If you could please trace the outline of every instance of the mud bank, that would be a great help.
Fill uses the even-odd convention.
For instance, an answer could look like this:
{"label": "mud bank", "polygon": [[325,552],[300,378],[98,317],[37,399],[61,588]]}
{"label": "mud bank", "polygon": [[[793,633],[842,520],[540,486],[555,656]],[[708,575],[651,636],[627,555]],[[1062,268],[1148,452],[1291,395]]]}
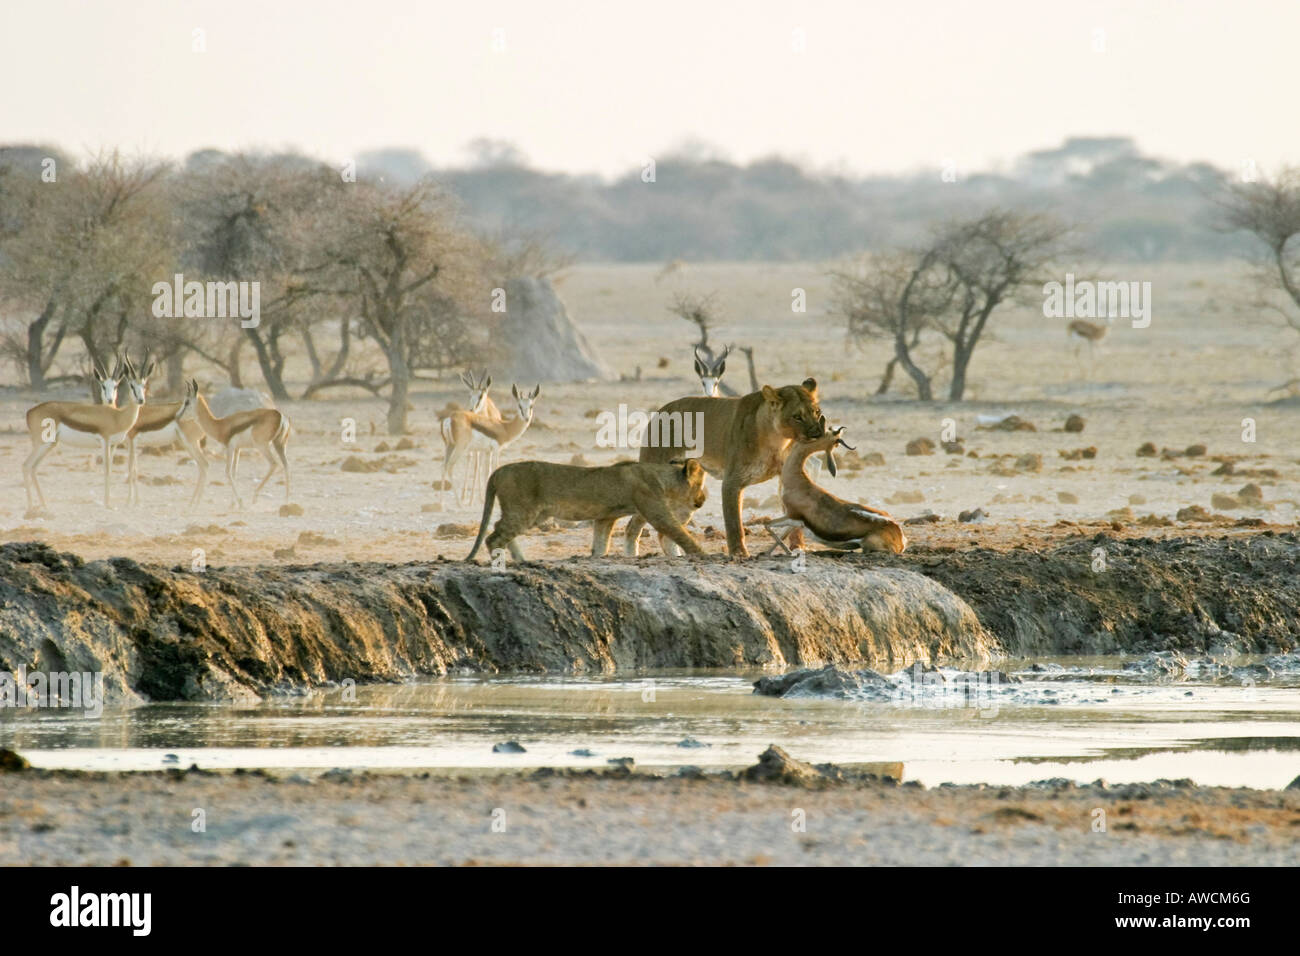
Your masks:
{"label": "mud bank", "polygon": [[947,586],[971,605],[1007,655],[1015,656],[1132,653],[1173,650],[1185,653],[1287,653],[1300,647],[1300,537],[1294,531],[1265,533],[1218,537],[1117,539],[1105,534],[1074,538],[1043,550],[937,549],[906,554],[908,566]]}
{"label": "mud bank", "polygon": [[1103,535],[1074,538],[1041,550],[918,548],[902,556],[809,555],[806,573],[792,574],[788,559],[763,559],[736,565],[716,556],[700,561],[576,559],[523,565],[500,571],[456,562],[213,568],[197,573],[117,559],[88,562],[35,543],[0,545],[0,670],[101,671],[111,700],[218,700],[287,692],[345,680],[388,681],[460,671],[610,673],[663,668],[834,665],[903,666],[914,660],[985,662],[998,655],[1145,654],[1154,651],[1284,653],[1300,647],[1300,540],[1289,532],[1218,538],[1113,540]]}
{"label": "mud bank", "polygon": [[815,573],[791,574],[786,563],[572,561],[520,566],[501,571],[456,562],[209,569],[200,573],[142,565],[127,559],[88,562],[32,543],[0,546],[0,670],[102,671],[110,700],[215,700],[251,697],[342,681],[382,681],[453,672],[621,672],[645,668],[788,667],[811,662],[853,663],[989,657],[994,644],[968,605],[934,580],[905,569],[817,563]]}

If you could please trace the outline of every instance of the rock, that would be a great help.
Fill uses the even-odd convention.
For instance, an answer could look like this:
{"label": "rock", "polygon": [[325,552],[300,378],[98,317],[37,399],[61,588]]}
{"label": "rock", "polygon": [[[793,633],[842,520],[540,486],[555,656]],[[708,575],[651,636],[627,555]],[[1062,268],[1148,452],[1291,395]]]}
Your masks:
{"label": "rock", "polygon": [[623,757],[609,758],[606,762],[610,765],[620,768],[631,770],[635,768],[635,761],[633,757]]}
{"label": "rock", "polygon": [[598,755],[589,749],[585,748],[580,748],[568,752],[570,756],[574,756],[586,758],[596,757]]}
{"label": "rock", "polygon": [[773,744],[759,756],[759,763],[743,771],[740,775],[741,779],[751,782],[776,783],[806,787],[824,785],[827,781],[812,765],[792,758],[781,748]]}
{"label": "rock", "polygon": [[1057,493],[1058,501],[1063,504],[1077,504],[1079,500],[1076,494],[1069,492],[1061,491]]}
{"label": "rock", "polygon": [[292,559],[296,557],[296,553],[293,546],[286,548],[281,548],[273,549],[273,557],[282,560]]}
{"label": "rock", "polygon": [[579,453],[572,456],[569,463],[572,466],[585,467],[589,467],[590,464],[583,454]]}
{"label": "rock", "polygon": [[961,511],[958,518],[958,523],[983,523],[988,517],[985,511],[981,508],[977,508],[973,510]]}
{"label": "rock", "polygon": [[1040,472],[1042,469],[1042,458],[1040,454],[1034,453],[1030,453],[1021,456],[1015,460],[1014,468],[1018,472]]}
{"label": "rock", "polygon": [[1018,431],[1025,431],[1036,432],[1036,428],[1033,424],[1013,414],[977,426],[978,430],[993,430],[1013,432]]}
{"label": "rock", "polygon": [[912,517],[904,520],[904,524],[914,525],[936,523],[942,520],[941,516],[932,512],[922,515]]}
{"label": "rock", "polygon": [[1207,445],[1197,443],[1187,447],[1182,454],[1188,457],[1204,457],[1207,453]]}
{"label": "rock", "polygon": [[1129,504],[1137,506],[1144,505],[1148,502],[1144,495],[1137,494],[1133,494],[1128,497]]}
{"label": "rock", "polygon": [[302,531],[298,538],[296,544],[307,547],[321,546],[328,547],[341,545],[339,541],[313,531]]}
{"label": "rock", "polygon": [[1213,493],[1211,499],[1211,505],[1214,509],[1221,510],[1232,510],[1241,507],[1241,502],[1235,497],[1231,495],[1220,493]]}
{"label": "rock", "polygon": [[448,491],[452,490],[452,485],[451,481],[444,479],[433,480],[430,486],[435,490],[444,491]]}
{"label": "rock", "polygon": [[1225,461],[1210,474],[1217,476],[1228,476],[1234,474],[1235,466],[1232,461]]}
{"label": "rock", "polygon": [[349,456],[341,463],[341,470],[345,472],[354,473],[366,473],[379,470],[380,469],[371,466],[372,462],[367,462],[356,456]]}
{"label": "rock", "polygon": [[876,452],[870,452],[860,457],[862,462],[865,466],[871,466],[876,467],[883,466],[887,463],[882,453]]}
{"label": "rock", "polygon": [[1146,442],[1138,448],[1136,453],[1137,457],[1156,457],[1158,453],[1154,444],[1150,442]]}
{"label": "rock", "polygon": [[1088,460],[1095,459],[1097,452],[1096,446],[1090,446],[1086,448],[1079,448],[1071,450],[1059,450],[1058,453],[1063,459],[1070,460]]}
{"label": "rock", "polygon": [[871,669],[851,671],[831,665],[819,669],[803,668],[778,676],[761,678],[754,682],[754,695],[764,696],[801,698],[806,697],[826,697],[864,699],[887,701],[894,699],[894,685],[888,678]]}
{"label": "rock", "polygon": [[901,489],[892,496],[886,499],[886,503],[894,505],[923,503],[925,499],[923,493],[918,490]]}
{"label": "rock", "polygon": [[549,279],[533,277],[507,279],[504,285],[506,311],[501,314],[491,333],[491,347],[500,357],[494,368],[500,381],[520,383],[521,388],[542,382],[567,382],[617,379],[616,375],[597,356],[585,337],[576,327]]}
{"label": "rock", "polygon": [[478,530],[477,526],[468,524],[444,523],[437,527],[434,533],[436,538],[462,538],[476,535]]}
{"label": "rock", "polygon": [[926,437],[919,437],[908,442],[905,448],[905,453],[910,456],[929,455],[933,454],[935,449],[935,445],[933,441]]}
{"label": "rock", "polygon": [[303,516],[304,510],[300,505],[293,503],[287,503],[280,506],[279,511],[279,516],[284,517],[290,517]]}
{"label": "rock", "polygon": [[418,447],[414,441],[408,437],[402,437],[396,444],[394,448],[395,451],[413,450]]}
{"label": "rock", "polygon": [[1085,420],[1077,414],[1071,414],[1067,419],[1064,426],[1064,431],[1068,432],[1077,433],[1082,432],[1085,427]]}
{"label": "rock", "polygon": [[1194,505],[1180,509],[1176,514],[1176,520],[1180,522],[1207,522],[1213,520],[1212,515],[1203,507],[1198,505]]}
{"label": "rock", "polygon": [[1248,483],[1236,492],[1236,496],[1242,502],[1247,504],[1256,505],[1262,503],[1263,497],[1263,493],[1262,489],[1258,484]]}
{"label": "rock", "polygon": [[965,449],[962,440],[959,439],[955,441],[948,441],[942,442],[942,448],[945,453],[951,455],[964,455]]}
{"label": "rock", "polygon": [[516,754],[525,753],[526,750],[518,741],[513,740],[502,743],[493,744],[492,753]]}
{"label": "rock", "polygon": [[706,748],[713,745],[702,742],[692,737],[688,736],[676,744],[677,747],[691,749]]}
{"label": "rock", "polygon": [[1300,790],[1300,776],[1298,776],[1290,782],[1284,789],[1288,791],[1295,790]]}
{"label": "rock", "polygon": [[376,453],[385,453],[392,450],[391,446],[386,441],[382,441],[374,447],[373,452]]}
{"label": "rock", "polygon": [[0,772],[19,772],[29,770],[30,766],[29,762],[15,751],[4,748],[0,748]]}

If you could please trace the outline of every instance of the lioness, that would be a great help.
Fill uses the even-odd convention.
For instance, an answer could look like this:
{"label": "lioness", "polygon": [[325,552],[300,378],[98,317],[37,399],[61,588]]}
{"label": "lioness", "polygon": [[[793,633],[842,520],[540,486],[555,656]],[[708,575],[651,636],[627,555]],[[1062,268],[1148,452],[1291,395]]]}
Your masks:
{"label": "lioness", "polygon": [[[741,514],[744,487],[778,476],[790,445],[795,438],[816,439],[826,431],[818,403],[817,382],[809,377],[800,386],[764,387],[760,391],[738,398],[687,397],[670,402],[658,410],[661,417],[677,412],[684,416],[704,412],[701,463],[706,472],[722,479],[722,498],[728,550],[733,557],[748,557]],[[683,446],[672,447],[660,431],[657,446],[642,444],[639,457],[641,462],[661,462],[682,456]],[[633,516],[626,530],[626,551],[635,555],[638,538],[645,522]],[[681,433],[667,435],[670,441],[683,439]]]}
{"label": "lioness", "polygon": [[[625,462],[603,467],[586,467],[531,461],[508,464],[494,471],[488,481],[478,538],[466,560],[473,560],[486,536],[490,554],[506,546],[517,562],[524,558],[515,538],[547,518],[593,521],[592,556],[605,556],[616,519],[632,514],[649,523],[662,535],[693,555],[704,552],[682,525],[703,504],[707,494],[704,485],[704,471],[697,459],[664,463]],[[490,536],[486,534],[495,502],[499,497],[502,514]]]}

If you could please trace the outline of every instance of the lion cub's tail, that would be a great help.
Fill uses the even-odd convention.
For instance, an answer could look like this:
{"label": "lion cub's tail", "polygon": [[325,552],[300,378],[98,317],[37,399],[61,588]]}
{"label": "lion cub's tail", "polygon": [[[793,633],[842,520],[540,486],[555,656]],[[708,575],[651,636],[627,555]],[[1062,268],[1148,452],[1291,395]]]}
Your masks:
{"label": "lion cub's tail", "polygon": [[494,506],[496,494],[496,481],[498,473],[494,471],[487,481],[485,492],[485,501],[480,526],[476,540],[471,551],[465,560],[472,561],[482,545],[487,534]]}

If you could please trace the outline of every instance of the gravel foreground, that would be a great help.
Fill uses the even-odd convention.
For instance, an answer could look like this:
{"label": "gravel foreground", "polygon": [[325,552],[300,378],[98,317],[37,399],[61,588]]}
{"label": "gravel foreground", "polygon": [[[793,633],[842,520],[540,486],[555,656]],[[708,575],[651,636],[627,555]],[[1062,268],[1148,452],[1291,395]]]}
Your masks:
{"label": "gravel foreground", "polygon": [[1184,781],[1081,787],[1058,780],[1017,788],[944,786],[931,790],[823,766],[814,770],[777,752],[742,774],[655,776],[619,769],[603,773],[555,771],[470,777],[332,772],[318,776],[182,771],[111,774],[30,770],[0,775],[0,865],[507,865],[520,864],[675,865],[1225,865],[1294,865],[1300,848],[1300,792],[1195,787]]}

